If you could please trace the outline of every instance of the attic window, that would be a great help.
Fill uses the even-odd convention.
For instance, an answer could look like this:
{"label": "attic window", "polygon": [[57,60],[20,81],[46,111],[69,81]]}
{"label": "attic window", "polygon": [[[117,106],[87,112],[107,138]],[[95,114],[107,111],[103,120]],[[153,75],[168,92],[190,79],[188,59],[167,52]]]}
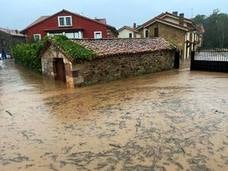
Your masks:
{"label": "attic window", "polygon": [[58,23],[59,27],[65,27],[72,26],[72,16],[59,16],[58,19]]}

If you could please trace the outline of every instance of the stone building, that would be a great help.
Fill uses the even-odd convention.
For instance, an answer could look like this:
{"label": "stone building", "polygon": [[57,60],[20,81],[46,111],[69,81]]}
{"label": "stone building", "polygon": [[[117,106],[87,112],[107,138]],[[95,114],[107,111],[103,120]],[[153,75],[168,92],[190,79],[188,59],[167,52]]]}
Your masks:
{"label": "stone building", "polygon": [[136,30],[141,33],[141,36],[145,38],[149,37],[150,38],[156,37],[160,37],[164,38],[175,45],[179,50],[182,57],[182,59],[188,59],[190,56],[191,52],[201,46],[203,37],[203,33],[204,31],[202,26],[199,26],[195,24],[192,20],[185,18],[183,13],[182,13],[178,15],[178,12],[173,12],[172,14],[167,12],[163,13],[139,26]]}
{"label": "stone building", "polygon": [[88,40],[76,40],[72,42],[77,44],[84,48],[88,49],[94,52],[95,56],[90,60],[80,60],[69,55],[62,49],[58,46],[51,42],[47,44],[45,50],[41,53],[42,69],[43,74],[63,81],[70,87],[81,86],[114,80],[131,76],[155,72],[172,69],[174,66],[175,48],[163,38],[157,38],[153,39],[147,38],[149,39],[118,39]]}
{"label": "stone building", "polygon": [[18,43],[25,42],[25,35],[19,33],[19,31],[15,30],[6,29],[4,28],[0,28],[0,54],[3,49],[6,52],[4,53],[10,54],[10,50],[12,46],[16,45]]}

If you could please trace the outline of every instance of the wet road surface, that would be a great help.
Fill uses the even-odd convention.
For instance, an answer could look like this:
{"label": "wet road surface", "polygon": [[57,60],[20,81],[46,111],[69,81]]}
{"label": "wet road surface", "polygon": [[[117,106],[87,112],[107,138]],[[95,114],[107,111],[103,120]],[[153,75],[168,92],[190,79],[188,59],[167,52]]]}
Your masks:
{"label": "wet road surface", "polygon": [[223,171],[228,170],[228,74],[222,73],[195,72],[185,71],[171,71],[153,74],[77,89],[66,89],[63,84],[57,84],[36,74],[14,65],[12,61],[4,62],[0,61],[0,171],[7,171],[21,170],[30,171],[40,170],[45,171],[72,170],[132,170],[138,171],[191,170],[200,171],[219,170]]}

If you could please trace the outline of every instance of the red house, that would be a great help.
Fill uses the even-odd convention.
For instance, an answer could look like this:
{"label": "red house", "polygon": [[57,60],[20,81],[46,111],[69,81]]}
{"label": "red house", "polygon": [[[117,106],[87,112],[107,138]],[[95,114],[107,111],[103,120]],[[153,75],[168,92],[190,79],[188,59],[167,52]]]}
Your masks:
{"label": "red house", "polygon": [[65,10],[63,10],[51,16],[43,16],[39,18],[23,30],[20,32],[26,35],[27,35],[28,40],[38,40],[42,38],[47,35],[64,35],[69,38],[72,39],[82,39],[84,38],[91,39],[114,38],[118,36],[118,32],[115,27],[109,26],[111,25],[106,24],[106,19],[91,19],[87,17]]}

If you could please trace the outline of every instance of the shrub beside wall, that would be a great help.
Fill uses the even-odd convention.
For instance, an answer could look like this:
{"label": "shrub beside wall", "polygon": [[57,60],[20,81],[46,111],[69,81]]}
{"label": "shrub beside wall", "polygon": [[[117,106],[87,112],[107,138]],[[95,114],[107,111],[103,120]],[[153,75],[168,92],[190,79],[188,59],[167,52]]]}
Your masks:
{"label": "shrub beside wall", "polygon": [[25,43],[16,45],[13,49],[12,47],[12,53],[16,63],[18,63],[32,70],[36,71],[40,73],[42,72],[41,59],[39,58],[39,54],[41,50],[42,50],[44,46],[44,42],[42,41],[38,41],[40,42],[30,43]]}

